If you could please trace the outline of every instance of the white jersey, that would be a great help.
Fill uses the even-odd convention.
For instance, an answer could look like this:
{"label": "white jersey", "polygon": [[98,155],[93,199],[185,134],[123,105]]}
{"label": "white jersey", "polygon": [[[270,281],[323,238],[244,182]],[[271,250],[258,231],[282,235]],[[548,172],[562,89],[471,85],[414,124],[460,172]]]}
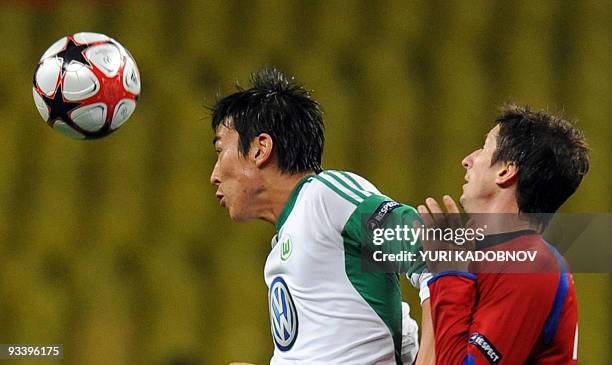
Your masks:
{"label": "white jersey", "polygon": [[[399,278],[396,273],[362,272],[360,244],[366,233],[364,219],[376,214],[386,220],[385,215],[397,217],[409,224],[418,216],[414,208],[393,202],[382,194],[368,181],[352,173],[337,171],[324,171],[318,175],[306,177],[297,185],[277,221],[277,232],[272,241],[272,249],[265,264],[265,281],[268,286],[271,328],[275,349],[271,364],[401,364],[402,330],[402,308]],[[404,332],[416,337],[415,322],[405,320]],[[413,279],[425,270],[425,266],[421,261],[411,271]],[[405,344],[416,339],[404,339]]]}

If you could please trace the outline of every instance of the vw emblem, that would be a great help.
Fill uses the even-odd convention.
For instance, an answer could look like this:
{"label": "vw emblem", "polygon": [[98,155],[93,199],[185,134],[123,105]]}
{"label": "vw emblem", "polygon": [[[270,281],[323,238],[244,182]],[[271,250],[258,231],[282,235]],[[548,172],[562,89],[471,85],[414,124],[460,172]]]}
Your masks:
{"label": "vw emblem", "polygon": [[283,278],[279,276],[272,281],[269,291],[269,305],[272,335],[276,346],[279,350],[284,352],[290,350],[294,344],[298,334],[298,320],[296,308],[290,293],[288,287]]}

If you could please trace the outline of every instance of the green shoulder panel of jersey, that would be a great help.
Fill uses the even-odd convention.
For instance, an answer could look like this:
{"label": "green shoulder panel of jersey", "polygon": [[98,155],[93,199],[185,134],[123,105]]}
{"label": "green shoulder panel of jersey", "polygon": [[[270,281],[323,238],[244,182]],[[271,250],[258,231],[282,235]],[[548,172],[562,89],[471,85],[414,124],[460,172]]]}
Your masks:
{"label": "green shoulder panel of jersey", "polygon": [[[393,228],[406,225],[411,228],[415,221],[420,222],[420,217],[414,208],[406,205],[400,204],[384,196],[374,194],[363,198],[347,222],[342,232],[345,252],[345,267],[347,275],[353,286],[370,305],[388,327],[393,337],[396,353],[396,361],[400,363],[402,332],[401,290],[398,275],[399,269],[383,270],[368,269],[367,254],[363,250],[367,250],[371,247],[373,230],[377,228]],[[420,259],[408,264],[406,268],[410,273],[425,271],[425,265]],[[394,243],[418,255],[420,244],[411,245],[399,241]],[[386,251],[391,244],[389,241],[389,246],[382,248]]]}
{"label": "green shoulder panel of jersey", "polygon": [[[422,219],[414,207],[396,202],[385,196],[373,195],[360,203],[347,223],[348,231],[356,244],[354,248],[363,256],[366,271],[372,271],[401,272],[410,275],[415,273],[419,274],[426,271],[426,265],[423,261],[420,254],[422,242],[413,236],[411,229],[422,224]],[[382,264],[373,262],[372,252],[377,250],[389,254],[394,254],[405,259],[401,261],[389,262]]]}

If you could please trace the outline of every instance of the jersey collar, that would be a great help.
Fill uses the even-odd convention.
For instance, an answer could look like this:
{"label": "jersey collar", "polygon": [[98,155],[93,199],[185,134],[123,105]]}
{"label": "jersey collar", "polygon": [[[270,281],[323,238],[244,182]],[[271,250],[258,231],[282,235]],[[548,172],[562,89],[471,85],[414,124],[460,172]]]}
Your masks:
{"label": "jersey collar", "polygon": [[295,204],[300,191],[301,191],[302,187],[312,179],[313,175],[309,175],[302,178],[297,184],[293,190],[278,219],[276,223],[276,230],[280,232],[280,229],[283,225],[291,212]]}
{"label": "jersey collar", "polygon": [[476,241],[476,249],[482,250],[514,239],[523,236],[528,235],[539,234],[534,230],[528,229],[521,230],[496,234],[486,235],[482,241]]}

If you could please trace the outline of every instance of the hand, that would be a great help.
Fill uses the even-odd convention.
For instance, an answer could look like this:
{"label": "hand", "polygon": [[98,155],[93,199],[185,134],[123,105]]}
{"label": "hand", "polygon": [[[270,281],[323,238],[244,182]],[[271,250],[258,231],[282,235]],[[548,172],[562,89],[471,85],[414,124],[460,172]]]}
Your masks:
{"label": "hand", "polygon": [[[475,246],[473,241],[466,242],[459,244],[452,240],[446,240],[442,239],[446,234],[437,234],[435,238],[431,233],[426,235],[422,240],[423,250],[428,268],[434,274],[444,271],[460,271],[467,272],[470,262],[463,256],[456,253],[463,251],[473,251]],[[417,208],[425,223],[426,228],[430,229],[434,228],[439,229],[444,233],[449,231],[449,229],[453,231],[453,237],[457,237],[454,235],[462,231],[457,229],[464,228],[458,206],[450,196],[445,195],[442,200],[448,213],[444,213],[437,201],[432,198],[427,198],[424,205],[419,205]]]}

